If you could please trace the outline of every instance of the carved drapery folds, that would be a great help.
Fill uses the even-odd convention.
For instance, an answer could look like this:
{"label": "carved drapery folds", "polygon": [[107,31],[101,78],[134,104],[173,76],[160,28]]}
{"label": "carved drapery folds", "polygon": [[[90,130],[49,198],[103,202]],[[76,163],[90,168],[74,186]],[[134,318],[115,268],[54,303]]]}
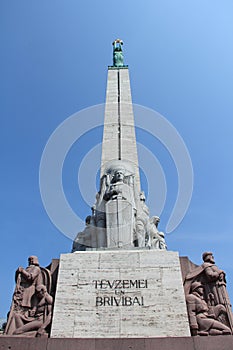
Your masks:
{"label": "carved drapery folds", "polygon": [[35,256],[30,256],[28,259],[28,266],[26,269],[19,267],[16,272],[16,285],[12,301],[11,308],[9,312],[5,333],[7,335],[20,335],[28,337],[38,337],[40,336],[47,337],[52,316],[53,297],[49,294],[51,289],[51,275],[49,270],[39,266],[38,258]]}
{"label": "carved drapery folds", "polygon": [[100,190],[96,196],[96,202],[92,209],[92,215],[86,218],[86,226],[84,230],[77,235],[73,243],[73,252],[83,250],[87,248],[93,248],[116,247],[120,248],[141,247],[146,247],[154,249],[166,249],[166,245],[163,232],[158,231],[159,218],[155,216],[150,219],[149,214],[149,210],[145,203],[145,196],[143,192],[139,192],[134,180],[135,168],[129,161],[116,160],[108,163],[101,179]]}
{"label": "carved drapery folds", "polygon": [[187,305],[187,309],[188,313],[191,332],[192,335],[225,335],[232,334],[233,328],[233,321],[230,301],[227,293],[226,286],[225,272],[216,266],[212,252],[205,252],[203,255],[203,264],[199,266],[195,265],[190,262],[189,266],[191,266],[187,272],[184,281],[184,287]]}

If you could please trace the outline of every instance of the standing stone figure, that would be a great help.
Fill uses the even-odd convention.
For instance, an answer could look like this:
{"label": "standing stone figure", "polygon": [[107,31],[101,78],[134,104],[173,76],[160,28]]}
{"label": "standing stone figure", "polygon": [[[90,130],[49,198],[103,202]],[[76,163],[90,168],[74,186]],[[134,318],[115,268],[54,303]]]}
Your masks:
{"label": "standing stone figure", "polygon": [[190,294],[186,296],[187,307],[190,325],[191,333],[193,336],[198,335],[227,335],[231,334],[230,328],[217,320],[221,313],[226,313],[226,310],[224,306],[220,304],[213,307],[209,308],[204,298],[204,289],[203,285],[199,282],[192,282]]}
{"label": "standing stone figure", "polygon": [[105,169],[106,185],[105,193],[102,199],[105,201],[106,221],[107,247],[127,247],[129,248],[134,246],[135,216],[136,210],[135,197],[134,170],[132,164],[118,160],[110,163]]}
{"label": "standing stone figure", "polygon": [[225,272],[217,267],[215,264],[214,257],[212,252],[206,252],[202,255],[203,259],[204,263],[203,262],[204,273],[208,282],[208,294],[211,294],[211,304],[215,305],[218,304],[224,304],[225,296],[225,292],[223,292],[223,288],[225,290],[226,283]]}
{"label": "standing stone figure", "polygon": [[226,286],[225,272],[217,267],[214,260],[213,253],[209,252],[204,252],[202,256],[203,260],[203,264],[195,267],[190,270],[186,275],[184,282],[184,288],[187,301],[191,298],[189,296],[193,289],[192,285],[197,282],[202,284],[203,292],[203,299],[207,305],[211,314],[216,314],[216,307],[220,308],[222,311],[224,307],[225,312],[220,313],[216,318],[220,322],[229,328],[230,328],[231,332],[233,331],[233,320],[230,301],[227,293]]}
{"label": "standing stone figure", "polygon": [[130,202],[135,206],[134,201],[133,186],[133,182],[132,178],[133,174],[126,174],[126,172],[124,168],[118,168],[114,169],[112,174],[111,177],[110,183],[106,189],[103,199],[106,201],[118,199],[128,200]]}
{"label": "standing stone figure", "polygon": [[28,266],[25,270],[23,267],[19,267],[16,272],[16,290],[14,294],[14,298],[15,302],[19,305],[24,308],[30,308],[31,306],[31,299],[35,291],[36,286],[42,283],[42,279],[41,270],[39,265],[38,258],[35,256],[30,256],[28,259]]}
{"label": "standing stone figure", "polygon": [[145,196],[144,192],[141,192],[139,196],[140,201],[139,202],[137,209],[136,222],[136,232],[135,236],[137,246],[142,247],[148,246],[149,242],[148,228],[149,218],[149,210],[146,204],[145,203]]}
{"label": "standing stone figure", "polygon": [[36,291],[37,286],[45,285],[46,290],[50,291],[51,285],[51,276],[50,271],[45,268],[39,266],[38,258],[35,256],[30,256],[28,259],[28,266],[26,269],[19,267],[16,272],[16,285],[12,300],[11,308],[9,313],[6,327],[5,334],[12,335],[15,331],[17,327],[16,323],[17,320],[27,318],[33,307]]}

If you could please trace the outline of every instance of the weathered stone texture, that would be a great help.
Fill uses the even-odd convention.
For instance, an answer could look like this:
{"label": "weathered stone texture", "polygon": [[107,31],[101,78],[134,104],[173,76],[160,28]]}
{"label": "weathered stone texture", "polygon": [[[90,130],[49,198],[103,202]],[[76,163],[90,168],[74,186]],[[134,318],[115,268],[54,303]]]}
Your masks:
{"label": "weathered stone texture", "polygon": [[[111,251],[101,251],[79,252],[71,254],[65,254],[61,255],[51,337],[104,338],[112,338],[186,336],[190,335],[178,255],[176,252],[151,250]],[[114,280],[127,281],[117,285],[112,285]],[[133,281],[131,286],[129,280]]]}
{"label": "weathered stone texture", "polygon": [[[108,70],[108,78],[106,95],[105,114],[104,129],[102,149],[101,176],[103,175],[104,169],[107,162],[119,158],[119,149],[120,147],[121,159],[131,161],[135,166],[136,172],[135,177],[135,181],[139,190],[140,190],[137,150],[134,123],[134,117],[133,113],[131,93],[129,76],[129,72],[127,68],[122,69],[112,69]],[[118,128],[120,123],[120,129]],[[119,94],[119,100],[118,97],[118,92]]]}
{"label": "weathered stone texture", "polygon": [[31,338],[24,338],[0,336],[0,349],[3,350],[75,350],[121,350],[125,349],[136,350],[153,350],[157,349],[170,350],[233,350],[233,336],[203,337],[179,337],[147,338],[109,339],[79,339],[75,338],[71,339],[51,338],[53,339]]}

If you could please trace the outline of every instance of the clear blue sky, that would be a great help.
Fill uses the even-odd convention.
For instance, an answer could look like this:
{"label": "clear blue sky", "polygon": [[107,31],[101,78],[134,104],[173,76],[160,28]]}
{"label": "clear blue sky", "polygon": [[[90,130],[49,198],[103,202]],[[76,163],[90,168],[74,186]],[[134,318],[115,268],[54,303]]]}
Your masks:
{"label": "clear blue sky", "polygon": [[[106,85],[107,68],[112,62],[112,41],[119,36],[124,42],[125,63],[129,64],[133,102],[156,110],[168,119],[181,134],[190,152],[194,170],[194,190],[190,207],[180,226],[166,238],[169,250],[178,250],[181,256],[188,256],[194,262],[200,265],[202,251],[213,250],[218,265],[226,271],[231,300],[233,301],[233,271],[232,260],[233,238],[232,230],[233,202],[233,167],[232,160],[233,138],[233,98],[233,2],[228,0],[147,0],[143,2],[120,1],[113,3],[108,1],[46,0],[35,1],[23,0],[3,0],[0,5],[1,79],[1,228],[0,317],[5,317],[9,308],[14,285],[14,272],[19,265],[26,266],[28,255],[37,255],[42,266],[48,265],[52,258],[58,258],[61,253],[70,252],[72,241],[58,231],[50,221],[42,204],[39,188],[39,164],[44,147],[51,134],[61,122],[74,113],[84,108],[104,102]],[[78,145],[73,148],[73,153],[65,175],[68,198],[72,197],[73,209],[81,212],[83,219],[91,212],[79,197],[75,181],[79,149]],[[163,150],[155,146],[154,151],[161,164],[165,164],[168,187],[168,194],[165,210],[162,214],[160,228],[164,230],[166,218],[174,203],[174,194],[177,189],[177,178],[171,175],[174,171],[165,160],[167,156]],[[94,133],[84,142],[101,142],[101,128]],[[146,144],[147,136],[139,133],[140,142]]]}

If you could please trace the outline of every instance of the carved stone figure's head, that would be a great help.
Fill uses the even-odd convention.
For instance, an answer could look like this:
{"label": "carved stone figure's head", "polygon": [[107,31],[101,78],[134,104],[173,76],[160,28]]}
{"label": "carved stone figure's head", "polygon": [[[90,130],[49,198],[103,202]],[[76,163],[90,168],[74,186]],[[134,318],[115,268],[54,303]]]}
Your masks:
{"label": "carved stone figure's head", "polygon": [[192,283],[191,286],[191,293],[195,292],[199,294],[201,297],[204,293],[204,288],[202,284],[200,283],[202,282],[198,282],[196,281]]}
{"label": "carved stone figure's head", "polygon": [[145,195],[144,191],[141,191],[140,194],[140,201],[146,202],[145,201],[146,197],[145,199]]}
{"label": "carved stone figure's head", "polygon": [[215,263],[213,253],[211,252],[205,252],[202,254],[202,258],[204,262],[209,262],[214,264]]}
{"label": "carved stone figure's head", "polygon": [[87,216],[85,220],[86,226],[90,225],[91,221],[91,216],[89,216],[91,215]]}
{"label": "carved stone figure's head", "polygon": [[29,265],[34,265],[39,266],[39,264],[38,257],[36,256],[30,256],[28,259],[28,265],[31,266]]}
{"label": "carved stone figure's head", "polygon": [[47,289],[45,285],[38,285],[36,288],[36,294],[40,299],[43,298],[47,291]]}
{"label": "carved stone figure's head", "polygon": [[105,175],[110,175],[111,183],[119,182],[123,182],[124,178],[135,174],[135,169],[133,164],[128,161],[118,160],[114,160],[109,162],[108,162],[106,167],[105,168],[105,172],[104,170]]}
{"label": "carved stone figure's head", "polygon": [[157,216],[153,216],[152,218],[153,222],[156,226],[157,227],[160,221],[160,218]]}
{"label": "carved stone figure's head", "polygon": [[112,181],[113,183],[116,182],[123,182],[125,176],[125,172],[124,169],[116,169],[114,173]]}

